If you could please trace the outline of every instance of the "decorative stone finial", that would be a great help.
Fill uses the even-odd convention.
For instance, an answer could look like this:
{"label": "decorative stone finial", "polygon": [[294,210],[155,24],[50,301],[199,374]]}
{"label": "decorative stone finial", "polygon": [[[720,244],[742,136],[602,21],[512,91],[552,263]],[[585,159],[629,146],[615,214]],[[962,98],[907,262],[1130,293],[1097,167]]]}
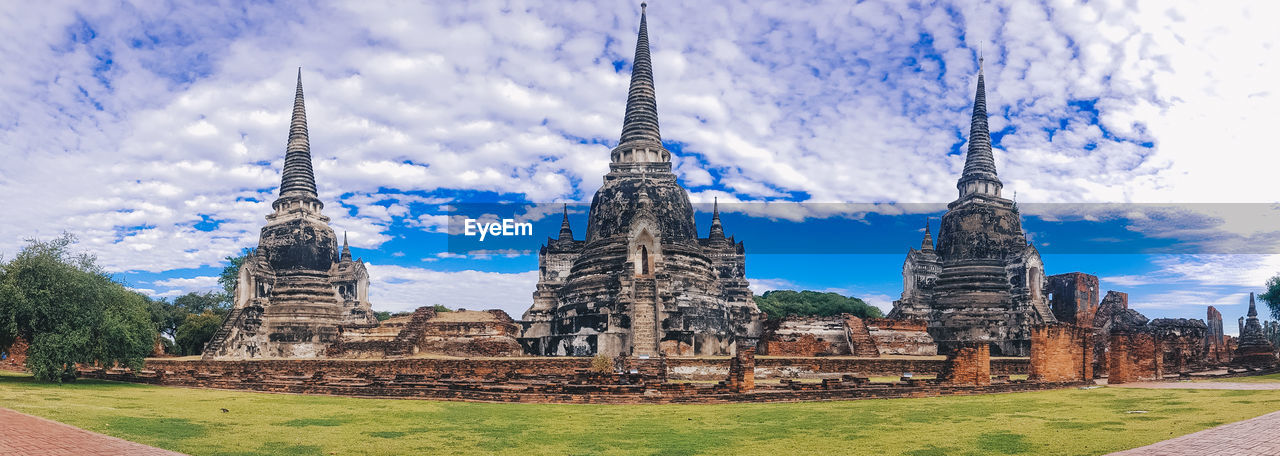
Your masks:
{"label": "decorative stone finial", "polygon": [[991,144],[986,107],[984,77],[980,68],[978,76],[971,125],[971,129],[963,174],[957,185],[961,197],[975,193],[999,197],[1002,184],[997,175]]}
{"label": "decorative stone finial", "polygon": [[309,147],[309,140],[304,98],[300,67],[299,66],[295,97],[280,190],[280,199],[298,197],[319,203]]}
{"label": "decorative stone finial", "polygon": [[562,224],[559,235],[558,239],[563,240],[573,240],[573,235],[571,229],[570,224],[567,213],[567,203],[564,203],[562,210],[563,213],[562,218]]}
{"label": "decorative stone finial", "polygon": [[611,161],[615,163],[626,162],[634,163],[653,162],[670,162],[670,152],[662,147],[656,105],[656,99],[647,29],[647,17],[643,10],[645,4],[642,4],[642,13],[633,63],[627,103],[620,143],[611,153]]}

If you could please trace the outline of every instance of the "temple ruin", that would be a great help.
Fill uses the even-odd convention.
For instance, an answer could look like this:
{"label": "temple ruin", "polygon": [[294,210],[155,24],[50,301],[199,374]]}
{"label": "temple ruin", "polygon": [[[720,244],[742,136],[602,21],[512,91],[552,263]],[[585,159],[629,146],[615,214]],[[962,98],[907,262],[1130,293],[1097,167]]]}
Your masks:
{"label": "temple ruin", "polygon": [[888,317],[898,319],[919,319],[927,321],[929,332],[939,345],[939,352],[948,353],[964,342],[982,342],[990,344],[990,356],[1028,356],[1030,351],[1031,329],[1034,325],[1057,322],[1045,296],[1044,266],[1037,250],[1027,241],[1015,202],[1001,196],[1002,184],[997,175],[987,122],[984,78],[980,58],[977,85],[965,166],[957,185],[959,196],[943,215],[936,247],[927,226],[920,250],[909,249],[902,271],[904,288],[901,299],[896,301]]}
{"label": "temple ruin", "polygon": [[647,14],[642,11],[620,144],[611,151],[610,171],[592,200],[585,239],[575,240],[566,214],[559,237],[548,241],[539,252],[539,279],[531,306],[522,317],[523,332],[520,341],[528,353],[539,355],[588,355],[681,356],[734,354],[738,343],[753,347],[761,330],[761,319],[745,277],[745,250],[743,244],[725,235],[718,211],[714,209],[708,237],[700,239],[688,195],[672,171],[671,154],[661,143],[647,31]]}
{"label": "temple ruin", "polygon": [[279,196],[272,204],[274,212],[266,216],[267,224],[262,228],[258,248],[244,260],[239,272],[232,310],[204,350],[204,359],[285,358],[315,358],[325,356],[327,347],[338,340],[343,327],[371,327],[377,324],[368,299],[369,278],[363,261],[353,259],[345,238],[340,250],[328,217],[322,214],[323,204],[318,197],[311,158],[301,75],[299,71]]}
{"label": "temple ruin", "polygon": [[1236,350],[1232,363],[1239,365],[1271,365],[1277,362],[1275,348],[1265,336],[1261,325],[1258,320],[1254,294],[1250,292],[1249,303],[1249,309],[1245,321],[1241,326]]}

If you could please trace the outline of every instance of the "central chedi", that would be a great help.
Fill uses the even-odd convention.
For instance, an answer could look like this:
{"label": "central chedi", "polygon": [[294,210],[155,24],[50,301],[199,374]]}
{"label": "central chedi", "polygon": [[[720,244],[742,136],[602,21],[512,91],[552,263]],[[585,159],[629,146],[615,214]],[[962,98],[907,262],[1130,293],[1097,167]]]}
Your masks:
{"label": "central chedi", "polygon": [[272,204],[274,212],[266,217],[267,223],[261,230],[259,246],[240,266],[232,311],[204,349],[204,359],[299,358],[324,357],[329,346],[338,342],[343,328],[365,328],[378,325],[367,297],[369,278],[363,261],[353,259],[345,240],[340,250],[335,232],[328,224],[330,219],[321,213],[323,204],[318,197],[311,158],[300,70],[296,92],[279,196]]}
{"label": "central chedi", "polygon": [[939,353],[950,353],[962,343],[987,342],[992,356],[1029,356],[1030,350],[1031,326],[1056,322],[1045,293],[1044,267],[1037,250],[1027,242],[1015,202],[1001,196],[1002,184],[997,175],[987,122],[984,78],[980,59],[970,136],[963,173],[957,184],[959,196],[943,215],[936,249],[927,226],[921,248],[909,250],[902,272],[904,291],[888,317],[898,319],[927,320],[929,334],[939,343]]}
{"label": "central chedi", "polygon": [[524,314],[521,343],[527,353],[539,355],[679,356],[735,354],[737,344],[754,347],[761,330],[761,315],[754,302],[745,275],[743,244],[726,235],[715,210],[708,238],[699,238],[688,194],[672,171],[671,152],[663,146],[660,135],[644,5],[642,12],[620,144],[611,151],[610,171],[592,201],[585,241],[575,240],[566,215],[558,239],[550,239],[540,252],[540,276],[532,307]]}

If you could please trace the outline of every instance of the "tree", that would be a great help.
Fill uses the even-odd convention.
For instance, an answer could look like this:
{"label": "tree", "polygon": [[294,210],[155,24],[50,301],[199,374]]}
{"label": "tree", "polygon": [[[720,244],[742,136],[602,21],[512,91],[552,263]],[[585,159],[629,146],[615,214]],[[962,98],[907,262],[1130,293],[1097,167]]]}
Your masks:
{"label": "tree", "polygon": [[177,327],[181,325],[187,313],[165,298],[159,299],[148,299],[148,308],[153,324],[161,334],[165,335],[169,338],[175,337]]}
{"label": "tree", "polygon": [[1266,285],[1267,291],[1258,296],[1270,309],[1271,317],[1280,321],[1280,275],[1277,275],[1267,280]]}
{"label": "tree", "polygon": [[377,321],[382,322],[380,321],[385,321],[392,317],[392,313],[388,311],[374,311],[374,315]]}
{"label": "tree", "polygon": [[28,342],[26,366],[38,380],[59,382],[74,379],[77,364],[100,363],[104,365],[118,364],[139,369],[144,359],[152,350],[157,330],[148,311],[148,299],[113,280],[97,265],[95,257],[85,254],[73,255],[68,248],[76,240],[70,234],[64,234],[49,242],[30,240],[14,259],[0,265],[0,349],[6,350],[19,338]]}
{"label": "tree", "polygon": [[256,253],[256,249],[250,248],[244,248],[239,256],[230,256],[226,257],[228,264],[219,275],[218,282],[223,288],[225,296],[229,303],[234,299],[235,294],[235,289],[238,283],[239,271],[245,260]]}
{"label": "tree", "polygon": [[184,316],[191,314],[201,314],[207,312],[211,312],[220,316],[224,316],[230,311],[230,301],[223,293],[215,292],[209,292],[201,293],[191,292],[175,299],[173,303],[176,308],[184,314]]}
{"label": "tree", "polygon": [[883,316],[882,312],[877,308],[869,305],[860,299],[853,297],[847,297],[831,292],[779,290],[773,290],[754,297],[756,304],[761,311],[768,314],[769,319],[774,320],[780,319],[790,316],[833,316],[845,313],[851,314],[861,318],[879,318]]}
{"label": "tree", "polygon": [[224,318],[211,311],[207,310],[200,314],[189,314],[182,324],[177,330],[175,340],[179,352],[181,356],[200,355],[205,345],[213,336],[221,326]]}

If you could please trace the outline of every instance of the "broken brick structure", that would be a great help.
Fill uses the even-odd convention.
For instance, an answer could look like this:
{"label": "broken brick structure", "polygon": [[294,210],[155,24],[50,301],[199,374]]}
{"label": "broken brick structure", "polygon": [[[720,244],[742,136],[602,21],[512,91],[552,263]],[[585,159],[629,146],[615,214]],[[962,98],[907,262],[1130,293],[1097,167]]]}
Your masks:
{"label": "broken brick structure", "polygon": [[345,331],[339,342],[329,347],[327,356],[337,358],[382,358],[411,357],[417,355],[440,355],[464,357],[491,357],[518,356],[523,353],[520,344],[515,340],[519,333],[519,326],[502,310],[475,311],[460,310],[447,312],[436,312],[433,307],[421,307],[409,316],[393,317],[372,328],[361,328]]}
{"label": "broken brick structure", "polygon": [[1148,330],[1160,341],[1161,353],[1166,371],[1173,372],[1188,372],[1205,369],[1209,366],[1208,355],[1203,342],[1206,338],[1207,326],[1203,321],[1197,319],[1173,318],[1162,318],[1150,321],[1147,326]]}
{"label": "broken brick structure", "polygon": [[661,143],[647,28],[647,14],[642,12],[622,132],[618,146],[610,153],[610,170],[591,202],[585,241],[574,240],[566,218],[559,239],[549,241],[540,252],[540,273],[533,304],[522,316],[523,333],[520,341],[528,353],[538,355],[606,355],[661,356],[732,355],[738,345],[755,346],[762,329],[762,315],[754,303],[745,275],[745,247],[726,234],[715,209],[707,238],[700,238],[687,190],[681,186],[672,170],[672,153]]}
{"label": "broken brick structure", "polygon": [[937,354],[937,346],[928,334],[926,322],[919,320],[899,320],[875,318],[864,319],[848,314],[838,316],[822,317],[792,317],[766,322],[764,332],[759,343],[760,354],[771,356],[794,356],[801,357],[824,356],[846,356],[877,357],[882,355],[912,355],[931,356]]}
{"label": "broken brick structure", "polygon": [[369,327],[377,324],[368,299],[369,278],[364,263],[353,259],[345,238],[340,250],[328,217],[320,213],[324,206],[318,196],[310,152],[301,75],[299,70],[294,104],[279,195],[272,205],[274,212],[267,216],[267,224],[262,228],[258,248],[241,265],[232,308],[221,327],[202,351],[205,359],[306,358],[324,357],[328,347],[338,341],[342,328]]}
{"label": "broken brick structure", "polygon": [[1275,348],[1265,336],[1261,325],[1258,320],[1254,294],[1250,293],[1249,308],[1245,322],[1241,325],[1240,334],[1232,363],[1233,365],[1254,366],[1269,366],[1277,363]]}
{"label": "broken brick structure", "polygon": [[1206,362],[1213,365],[1224,364],[1230,361],[1230,353],[1226,348],[1226,343],[1223,325],[1222,315],[1214,306],[1208,306],[1207,311],[1205,341]]}
{"label": "broken brick structure", "polygon": [[997,174],[987,122],[984,78],[980,59],[971,129],[963,174],[957,183],[958,199],[951,203],[942,218],[936,248],[927,228],[920,250],[910,249],[902,269],[904,290],[888,317],[899,319],[922,319],[928,321],[928,332],[938,344],[940,353],[949,353],[958,347],[974,341],[989,344],[991,353],[1000,356],[1026,356],[1030,353],[1031,329],[1034,325],[1057,322],[1046,300],[1044,266],[1038,251],[1027,241],[1015,201],[1001,197],[1002,183]]}
{"label": "broken brick structure", "polygon": [[1159,340],[1149,332],[1139,331],[1117,330],[1110,335],[1109,347],[1107,360],[1108,368],[1108,384],[1117,384],[1141,381],[1160,380],[1163,375],[1163,358]]}
{"label": "broken brick structure", "polygon": [[25,363],[27,356],[27,351],[29,344],[23,338],[19,337],[3,352],[0,352],[0,367],[12,370],[25,370]]}
{"label": "broken brick structure", "polygon": [[1054,325],[1039,325],[1033,328],[1030,359],[1031,369],[1028,380],[1051,382],[1074,382],[1089,381],[1093,379],[1093,348],[1090,342],[1093,335],[1093,328],[1062,324]]}
{"label": "broken brick structure", "polygon": [[726,383],[731,390],[738,392],[752,391],[755,387],[755,348],[743,348],[738,350],[736,355],[731,360],[729,376]]}
{"label": "broken brick structure", "polygon": [[1079,272],[1072,272],[1050,276],[1047,279],[1050,307],[1055,317],[1059,322],[1092,328],[1094,316],[1097,312],[1100,301],[1099,281],[1096,276]]}
{"label": "broken brick structure", "polygon": [[953,385],[983,386],[991,384],[991,372],[990,345],[983,342],[968,342],[957,345],[947,356],[947,361],[939,377],[943,383]]}

